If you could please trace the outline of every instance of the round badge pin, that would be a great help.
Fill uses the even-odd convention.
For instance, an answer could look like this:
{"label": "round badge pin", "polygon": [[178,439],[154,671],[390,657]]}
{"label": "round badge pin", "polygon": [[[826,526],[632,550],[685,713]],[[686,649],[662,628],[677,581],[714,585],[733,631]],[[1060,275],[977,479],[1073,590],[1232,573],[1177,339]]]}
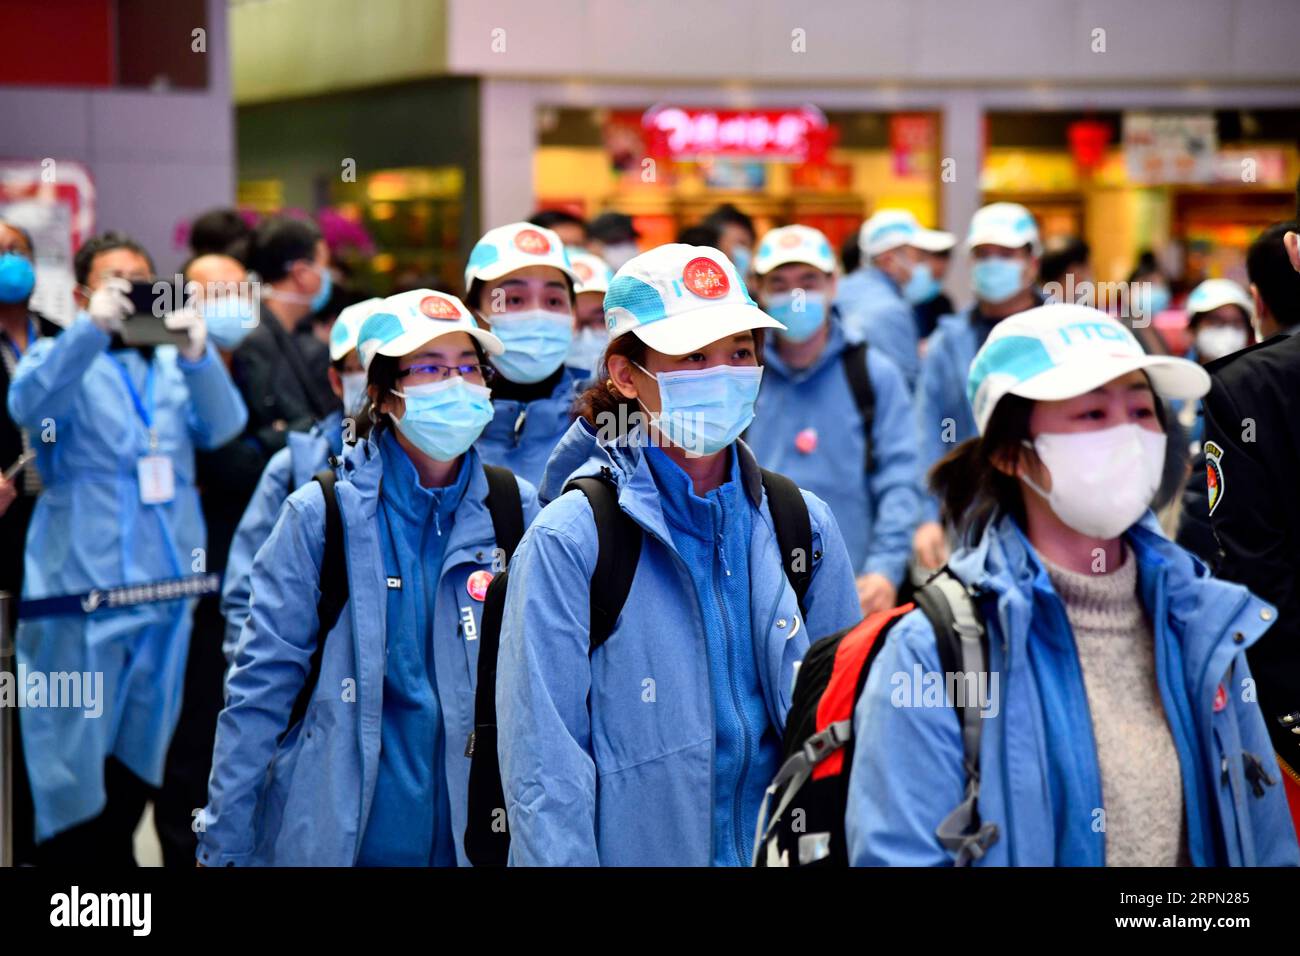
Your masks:
{"label": "round badge pin", "polygon": [[545,255],[549,253],[551,244],[548,238],[540,232],[534,229],[523,229],[515,236],[514,243],[519,250],[531,255]]}
{"label": "round badge pin", "polygon": [[1227,694],[1224,686],[1221,682],[1217,688],[1213,706],[1214,712],[1219,712],[1225,709],[1227,705]]}
{"label": "round badge pin", "polygon": [[697,257],[686,264],[683,270],[682,279],[684,286],[697,296],[708,299],[722,298],[730,291],[730,283],[725,271],[720,264],[707,257]]}
{"label": "round badge pin", "polygon": [[443,296],[429,295],[420,300],[419,306],[420,312],[428,318],[444,321],[455,321],[460,318],[460,314],[453,303]]}
{"label": "round badge pin", "polygon": [[818,442],[818,434],[814,428],[809,427],[801,431],[796,435],[795,442],[795,446],[798,451],[803,454],[810,454],[816,449]]}
{"label": "round badge pin", "polygon": [[469,576],[466,587],[468,593],[473,600],[480,602],[484,600],[489,586],[495,576],[491,572],[484,570],[477,570]]}
{"label": "round badge pin", "polygon": [[572,268],[580,280],[585,283],[591,280],[593,273],[589,265],[585,262],[580,262],[573,263]]}

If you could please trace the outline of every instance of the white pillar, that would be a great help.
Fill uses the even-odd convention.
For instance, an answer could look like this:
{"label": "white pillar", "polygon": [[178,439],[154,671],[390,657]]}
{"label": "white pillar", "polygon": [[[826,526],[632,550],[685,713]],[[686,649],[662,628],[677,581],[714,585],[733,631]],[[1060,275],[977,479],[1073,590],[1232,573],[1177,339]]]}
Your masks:
{"label": "white pillar", "polygon": [[534,210],[533,162],[538,136],[534,85],[527,81],[502,80],[485,77],[480,81],[480,227],[482,231],[528,217]]}
{"label": "white pillar", "polygon": [[944,229],[955,234],[959,243],[952,254],[945,287],[958,308],[964,308],[972,299],[969,289],[969,257],[962,245],[972,216],[981,204],[980,177],[983,137],[983,104],[976,93],[965,90],[952,90],[945,95],[941,123],[942,128],[939,191]]}

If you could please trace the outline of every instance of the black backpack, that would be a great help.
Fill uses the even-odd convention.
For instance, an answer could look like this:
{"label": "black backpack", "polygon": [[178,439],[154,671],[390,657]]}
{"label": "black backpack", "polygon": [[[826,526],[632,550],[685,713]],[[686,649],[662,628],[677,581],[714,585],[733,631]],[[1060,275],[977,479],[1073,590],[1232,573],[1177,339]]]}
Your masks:
{"label": "black backpack", "polygon": [[848,866],[845,823],[850,771],[854,755],[853,714],[872,665],[893,624],[916,606],[930,620],[936,639],[941,672],[945,677],[945,696],[961,726],[967,782],[965,800],[942,821],[935,832],[941,844],[954,854],[956,865],[963,866],[981,858],[998,837],[997,825],[979,821],[977,802],[979,793],[980,702],[950,693],[947,675],[972,675],[981,683],[987,676],[988,645],[986,632],[972,593],[944,567],[916,592],[914,603],[875,613],[854,627],[821,639],[810,648],[800,668],[785,729],[783,764],[766,793],[756,828],[754,866]]}
{"label": "black backpack", "polygon": [[[304,718],[319,678],[327,636],[334,627],[349,597],[349,589],[341,512],[336,497],[336,474],[332,467],[319,472],[312,477],[321,487],[325,508],[325,544],[319,579],[320,595],[317,606],[318,630],[307,677],[295,701],[284,735]],[[517,481],[508,469],[485,464],[483,468],[488,485],[487,505],[493,526],[497,546],[509,560],[523,533],[523,509]]]}
{"label": "black backpack", "polygon": [[[495,576],[485,596],[480,626],[474,725],[464,754],[471,759],[468,789],[468,813],[464,844],[467,857],[474,866],[505,866],[510,842],[497,745],[496,678],[502,616],[508,585],[508,570]],[[593,653],[609,638],[623,609],[635,575],[643,542],[643,530],[619,507],[615,482],[611,470],[603,467],[600,475],[573,479],[563,490],[578,490],[587,497],[597,528],[598,554],[590,585],[590,618],[589,653]],[[762,479],[788,579],[795,592],[802,614],[811,579],[813,559],[811,522],[802,493],[790,478],[762,469]]]}

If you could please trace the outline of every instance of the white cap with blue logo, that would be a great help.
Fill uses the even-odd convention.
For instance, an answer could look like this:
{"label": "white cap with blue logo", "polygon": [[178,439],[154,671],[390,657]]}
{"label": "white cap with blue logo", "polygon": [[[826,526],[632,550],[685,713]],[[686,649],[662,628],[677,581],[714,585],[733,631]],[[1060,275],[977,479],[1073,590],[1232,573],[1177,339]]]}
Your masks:
{"label": "white cap with blue logo", "polygon": [[464,332],[479,342],[488,355],[501,355],[505,350],[504,345],[494,334],[481,328],[458,297],[429,289],[418,289],[385,298],[362,323],[357,336],[357,350],[363,366],[367,371],[375,355],[399,356],[406,355],[435,339],[456,332]]}
{"label": "white cap with blue logo", "polygon": [[1156,394],[1169,399],[1196,399],[1209,392],[1210,376],[1200,365],[1187,359],[1146,353],[1128,328],[1102,311],[1070,302],[1041,305],[999,321],[973,360],[967,381],[967,394],[980,434],[985,430],[998,402],[1008,393],[1033,400],[1055,401],[1082,395],[1134,370],[1145,371]]}
{"label": "white cap with blue logo", "polygon": [[980,207],[972,217],[966,242],[967,248],[988,244],[1014,249],[1030,246],[1034,255],[1041,255],[1042,248],[1037,224],[1029,210],[1020,204],[1005,202],[999,202]]}
{"label": "white cap with blue logo", "polygon": [[468,293],[475,279],[486,282],[494,280],[515,271],[532,266],[547,266],[556,268],[577,282],[578,278],[571,265],[561,238],[550,229],[527,222],[517,222],[489,230],[473,247],[464,274],[464,288]]}
{"label": "white cap with blue logo", "polygon": [[770,230],[761,239],[753,264],[754,273],[761,276],[780,266],[792,263],[808,264],[825,273],[831,274],[836,271],[836,258],[826,237],[820,230],[796,224]]}
{"label": "white cap with blue logo", "polygon": [[611,340],[632,331],[650,348],[668,355],[688,355],[712,342],[745,331],[761,328],[782,330],[786,327],[763,312],[751,297],[733,263],[716,248],[674,243],[662,245],[632,258],[619,269],[612,280],[604,302],[606,322]]}
{"label": "white cap with blue logo", "polygon": [[1229,279],[1214,278],[1204,280],[1193,289],[1186,301],[1186,310],[1189,316],[1210,312],[1225,305],[1236,305],[1244,311],[1248,321],[1254,319],[1254,305],[1251,298],[1239,284]]}
{"label": "white cap with blue logo", "polygon": [[343,358],[356,347],[358,333],[364,321],[384,300],[380,297],[373,297],[349,306],[340,311],[330,331],[329,354],[331,362],[335,362]]}

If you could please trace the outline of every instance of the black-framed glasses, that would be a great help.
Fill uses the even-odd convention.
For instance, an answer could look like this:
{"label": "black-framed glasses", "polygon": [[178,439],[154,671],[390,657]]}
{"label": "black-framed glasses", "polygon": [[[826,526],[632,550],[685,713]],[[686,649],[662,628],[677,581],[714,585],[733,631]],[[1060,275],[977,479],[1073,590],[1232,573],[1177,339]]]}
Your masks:
{"label": "black-framed glasses", "polygon": [[414,365],[402,370],[398,373],[397,378],[402,379],[414,374],[428,375],[435,381],[443,381],[449,379],[453,374],[464,378],[478,374],[485,383],[492,381],[497,371],[489,365],[477,363],[467,363],[454,365],[434,364],[424,364]]}

